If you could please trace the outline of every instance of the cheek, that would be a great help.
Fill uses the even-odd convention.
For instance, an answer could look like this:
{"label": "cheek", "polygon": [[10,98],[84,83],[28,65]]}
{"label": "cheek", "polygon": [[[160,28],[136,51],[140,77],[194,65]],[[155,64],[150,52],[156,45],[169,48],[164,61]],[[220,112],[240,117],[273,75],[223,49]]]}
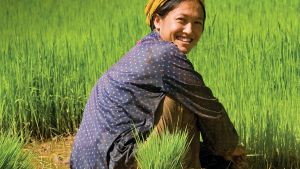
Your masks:
{"label": "cheek", "polygon": [[164,40],[173,41],[175,40],[176,32],[176,27],[173,26],[175,25],[168,25],[166,28],[165,26],[163,30],[162,31],[164,32],[161,32],[162,38],[164,38]]}
{"label": "cheek", "polygon": [[196,39],[199,40],[202,34],[202,30],[200,31],[196,31],[195,34]]}
{"label": "cheek", "polygon": [[164,30],[163,28],[160,32],[160,33],[162,40],[169,41],[171,41],[169,32],[167,31],[169,30]]}

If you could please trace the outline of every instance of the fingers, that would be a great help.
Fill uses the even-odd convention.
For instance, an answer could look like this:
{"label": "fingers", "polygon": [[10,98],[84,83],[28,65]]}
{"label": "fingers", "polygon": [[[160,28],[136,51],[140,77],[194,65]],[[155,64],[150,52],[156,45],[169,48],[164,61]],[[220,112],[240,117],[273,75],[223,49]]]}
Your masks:
{"label": "fingers", "polygon": [[246,151],[244,146],[242,145],[238,145],[231,154],[232,157],[239,156],[246,156]]}
{"label": "fingers", "polygon": [[228,152],[226,156],[224,158],[229,161],[236,162],[244,161],[246,158],[246,151],[244,146],[242,145],[238,145],[236,148]]}
{"label": "fingers", "polygon": [[244,146],[242,145],[238,145],[234,151],[232,152],[231,157],[233,164],[233,169],[248,169],[249,167],[246,157],[246,151]]}

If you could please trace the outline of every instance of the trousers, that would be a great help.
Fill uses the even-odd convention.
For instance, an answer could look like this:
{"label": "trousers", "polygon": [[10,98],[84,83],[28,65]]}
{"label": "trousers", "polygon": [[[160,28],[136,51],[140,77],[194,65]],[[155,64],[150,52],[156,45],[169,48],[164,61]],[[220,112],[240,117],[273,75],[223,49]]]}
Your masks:
{"label": "trousers", "polygon": [[177,102],[170,97],[166,95],[164,99],[161,103],[155,114],[154,125],[155,126],[153,132],[157,132],[158,134],[162,134],[167,130],[171,133],[177,130],[187,130],[187,138],[190,143],[188,147],[187,152],[183,159],[183,165],[185,169],[201,169],[199,153],[200,153],[200,132],[196,125],[197,121],[196,115],[187,109],[181,104]]}
{"label": "trousers", "polygon": [[233,167],[230,161],[226,161],[223,157],[215,155],[208,148],[204,143],[200,142],[200,130],[197,126],[198,121],[197,115],[192,112],[186,108],[181,103],[177,102],[169,96],[167,95],[161,103],[155,114],[154,125],[155,126],[153,132],[156,132],[160,135],[164,133],[167,129],[171,133],[179,130],[183,130],[187,131],[188,140],[190,143],[188,147],[187,152],[183,158],[183,169],[201,169],[201,167],[208,169],[229,169]]}

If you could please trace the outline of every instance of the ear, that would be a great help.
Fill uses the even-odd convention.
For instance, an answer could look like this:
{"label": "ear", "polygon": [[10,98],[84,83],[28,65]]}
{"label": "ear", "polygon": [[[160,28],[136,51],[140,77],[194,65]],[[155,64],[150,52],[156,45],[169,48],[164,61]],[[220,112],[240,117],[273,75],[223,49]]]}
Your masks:
{"label": "ear", "polygon": [[157,30],[159,31],[160,29],[162,19],[161,16],[159,16],[156,12],[153,17],[154,17],[153,22],[154,25]]}

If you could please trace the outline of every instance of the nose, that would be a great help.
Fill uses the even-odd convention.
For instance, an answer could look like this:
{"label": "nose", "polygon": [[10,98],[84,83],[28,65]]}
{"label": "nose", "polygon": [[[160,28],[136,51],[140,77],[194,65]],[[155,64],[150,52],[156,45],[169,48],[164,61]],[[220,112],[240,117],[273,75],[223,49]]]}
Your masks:
{"label": "nose", "polygon": [[193,25],[191,23],[187,23],[184,28],[183,32],[189,34],[191,34],[193,31]]}

